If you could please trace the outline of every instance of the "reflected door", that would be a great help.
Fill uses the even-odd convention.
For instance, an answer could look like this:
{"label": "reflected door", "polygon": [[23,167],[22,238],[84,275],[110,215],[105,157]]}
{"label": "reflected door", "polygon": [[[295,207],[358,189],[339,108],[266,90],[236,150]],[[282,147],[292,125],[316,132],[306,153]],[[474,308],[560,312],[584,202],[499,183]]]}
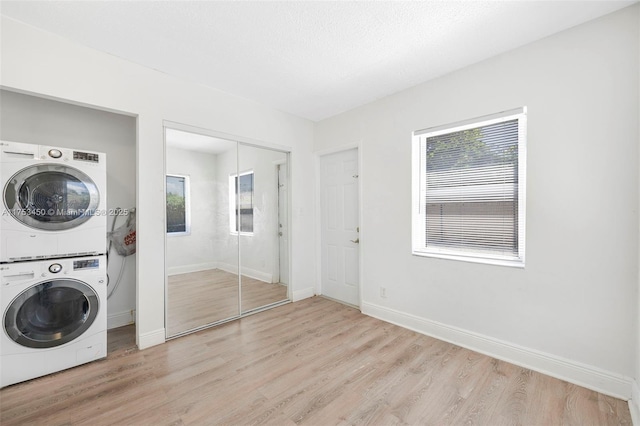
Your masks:
{"label": "reflected door", "polygon": [[280,164],[277,166],[278,172],[278,233],[279,239],[278,264],[279,282],[283,285],[288,285],[289,279],[289,240],[288,217],[288,169],[287,164]]}
{"label": "reflected door", "polygon": [[279,186],[282,179],[286,179],[286,174],[282,177],[278,171],[287,168],[288,154],[280,151],[240,144],[238,152],[239,176],[251,176],[251,179],[245,179],[244,184],[240,181],[237,203],[237,221],[241,227],[239,234],[240,254],[240,271],[242,313],[252,312],[280,302],[288,300],[288,288],[281,278],[287,278],[287,271],[284,275],[280,265],[284,262],[288,264],[288,250],[282,251],[280,234],[281,230],[280,223]]}

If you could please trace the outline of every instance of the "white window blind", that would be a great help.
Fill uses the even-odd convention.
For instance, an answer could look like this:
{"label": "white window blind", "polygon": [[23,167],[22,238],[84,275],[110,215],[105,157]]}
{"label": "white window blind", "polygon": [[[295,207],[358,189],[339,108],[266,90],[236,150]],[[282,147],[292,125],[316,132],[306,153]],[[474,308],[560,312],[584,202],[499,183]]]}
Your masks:
{"label": "white window blind", "polygon": [[469,122],[416,133],[414,141],[414,182],[418,181],[414,197],[418,198],[414,220],[414,254],[430,254],[502,260],[523,263],[524,256],[524,109],[487,117]]}

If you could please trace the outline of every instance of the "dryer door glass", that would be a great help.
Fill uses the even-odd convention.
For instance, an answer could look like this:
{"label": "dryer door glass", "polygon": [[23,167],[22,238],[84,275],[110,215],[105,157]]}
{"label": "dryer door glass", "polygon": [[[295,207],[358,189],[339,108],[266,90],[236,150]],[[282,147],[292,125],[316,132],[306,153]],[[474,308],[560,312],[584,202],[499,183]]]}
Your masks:
{"label": "dryer door glass", "polygon": [[58,346],[74,340],[87,330],[95,320],[99,307],[98,297],[94,290],[84,282],[68,279],[46,281],[25,290],[15,298],[7,309],[4,320],[4,326],[7,333],[14,341],[23,346],[31,348],[48,348]]}
{"label": "dryer door glass", "polygon": [[17,220],[32,228],[55,231],[73,228],[87,221],[95,214],[99,204],[99,193],[96,185],[86,174],[72,167],[56,165],[39,165],[26,168],[15,174],[6,185],[4,195],[4,201],[8,211]]}

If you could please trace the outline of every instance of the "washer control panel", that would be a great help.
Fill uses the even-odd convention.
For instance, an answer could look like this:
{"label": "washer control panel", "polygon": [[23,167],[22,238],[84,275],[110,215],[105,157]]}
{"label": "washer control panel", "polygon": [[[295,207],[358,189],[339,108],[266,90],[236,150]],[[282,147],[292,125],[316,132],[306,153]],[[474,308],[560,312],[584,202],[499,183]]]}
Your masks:
{"label": "washer control panel", "polygon": [[99,162],[99,154],[79,151],[73,151],[73,159],[76,160],[92,162],[97,163]]}

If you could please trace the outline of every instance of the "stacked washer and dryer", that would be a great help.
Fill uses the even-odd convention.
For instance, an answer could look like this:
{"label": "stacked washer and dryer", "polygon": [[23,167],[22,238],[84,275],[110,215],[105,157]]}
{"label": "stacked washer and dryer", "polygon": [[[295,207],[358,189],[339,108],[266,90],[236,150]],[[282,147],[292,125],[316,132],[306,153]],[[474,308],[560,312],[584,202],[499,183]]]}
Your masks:
{"label": "stacked washer and dryer", "polygon": [[106,356],[107,293],[106,236],[107,231],[106,190],[106,156],[102,153],[38,145],[0,141],[0,176],[3,189],[0,223],[0,309],[2,329],[0,333],[0,387],[6,386],[86,363]]}

